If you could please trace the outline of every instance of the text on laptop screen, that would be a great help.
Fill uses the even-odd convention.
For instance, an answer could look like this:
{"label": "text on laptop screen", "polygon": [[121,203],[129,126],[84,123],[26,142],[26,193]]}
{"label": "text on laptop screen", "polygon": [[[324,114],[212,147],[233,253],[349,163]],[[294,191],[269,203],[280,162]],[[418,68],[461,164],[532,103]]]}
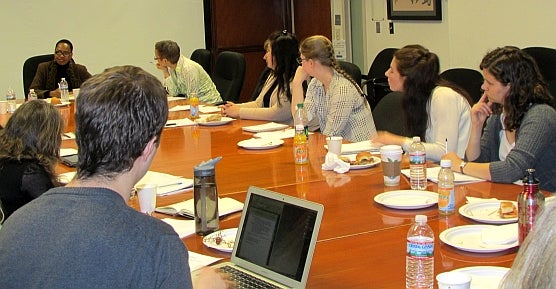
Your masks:
{"label": "text on laptop screen", "polygon": [[246,212],[244,223],[244,229],[241,233],[236,253],[237,257],[296,280],[301,280],[310,243],[317,212],[309,209],[285,203],[269,198],[253,194]]}

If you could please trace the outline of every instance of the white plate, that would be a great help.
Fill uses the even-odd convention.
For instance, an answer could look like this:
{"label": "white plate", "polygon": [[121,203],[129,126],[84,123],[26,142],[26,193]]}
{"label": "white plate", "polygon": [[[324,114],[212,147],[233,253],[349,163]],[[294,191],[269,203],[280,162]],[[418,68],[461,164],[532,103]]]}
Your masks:
{"label": "white plate", "polygon": [[[371,162],[366,164],[360,165],[350,165],[350,170],[356,170],[370,168],[376,166],[376,165],[381,163],[381,159],[376,157],[370,157],[372,158]],[[347,155],[341,155],[347,157],[352,161],[356,159],[356,154],[351,154]]]}
{"label": "white plate", "polygon": [[438,203],[438,194],[433,192],[428,191],[412,190],[398,190],[382,193],[374,197],[374,200],[378,203],[390,208],[399,209],[417,209],[429,207],[434,205]]}
{"label": "white plate", "polygon": [[472,279],[471,284],[471,289],[497,289],[500,282],[504,276],[510,269],[510,268],[494,266],[474,266],[472,267],[467,267],[453,270],[451,271],[465,273],[471,275]]}
{"label": "white plate", "polygon": [[[498,211],[500,207],[500,201],[479,202],[466,204],[459,208],[459,213],[464,216],[468,218],[472,219],[478,222],[493,224],[505,224],[510,223],[517,222],[518,218],[501,218]],[[512,202],[513,204],[517,206],[517,202]]]}
{"label": "white plate", "polygon": [[479,253],[490,253],[503,251],[518,246],[518,241],[508,244],[498,245],[482,243],[482,230],[494,227],[494,225],[465,225],[463,226],[459,226],[448,229],[440,233],[439,237],[442,242],[446,244],[464,251]]}
{"label": "white plate", "polygon": [[[229,253],[233,251],[234,244],[238,228],[232,228],[230,229],[226,229],[217,231],[212,233],[208,235],[203,238],[203,244],[210,248]],[[217,240],[221,239],[218,245]]]}
{"label": "white plate", "polygon": [[200,125],[207,126],[215,126],[227,124],[234,120],[233,118],[225,117],[221,117],[221,120],[219,121],[208,121],[207,123],[206,118],[209,116],[201,116],[200,118],[195,120],[196,123]]}
{"label": "white plate", "polygon": [[283,140],[279,139],[270,139],[256,138],[252,138],[250,139],[244,140],[237,143],[237,145],[243,148],[248,149],[261,150],[265,149],[269,149],[277,147],[283,144],[284,142]]}

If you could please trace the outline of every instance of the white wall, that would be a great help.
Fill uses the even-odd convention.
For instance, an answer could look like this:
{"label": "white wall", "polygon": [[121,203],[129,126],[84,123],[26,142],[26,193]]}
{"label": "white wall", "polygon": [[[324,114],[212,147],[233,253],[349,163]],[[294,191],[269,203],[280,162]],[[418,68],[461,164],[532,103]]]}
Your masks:
{"label": "white wall", "polygon": [[[366,15],[367,47],[363,71],[367,71],[370,64],[379,51],[387,47],[401,47],[408,44],[421,44],[439,55],[442,70],[453,67],[467,67],[477,69],[480,62],[485,53],[499,46],[512,45],[520,47],[539,46],[556,47],[556,28],[554,12],[556,8],[556,1],[548,0],[534,0],[530,1],[510,0],[442,0],[443,21],[394,21],[394,34],[389,34],[387,21],[380,21],[383,29],[379,34],[375,33],[375,22],[371,18],[382,15],[386,20],[386,5],[381,4],[385,0],[368,0],[370,5],[366,5],[365,9]],[[373,11],[373,7],[378,7],[378,11]]]}
{"label": "white wall", "polygon": [[10,86],[15,90],[18,98],[23,98],[22,65],[28,57],[40,54],[53,53],[55,44],[59,39],[68,38],[74,45],[74,58],[77,63],[84,64],[93,75],[109,67],[128,64],[139,66],[152,73],[161,79],[163,74],[152,65],[154,55],[154,43],[160,40],[172,39],[179,44],[184,55],[189,56],[194,49],[204,47],[203,0],[97,0],[93,1],[75,0],[2,0],[0,4],[0,27],[2,27],[0,50],[3,60],[0,72],[0,99],[4,99],[5,93]]}

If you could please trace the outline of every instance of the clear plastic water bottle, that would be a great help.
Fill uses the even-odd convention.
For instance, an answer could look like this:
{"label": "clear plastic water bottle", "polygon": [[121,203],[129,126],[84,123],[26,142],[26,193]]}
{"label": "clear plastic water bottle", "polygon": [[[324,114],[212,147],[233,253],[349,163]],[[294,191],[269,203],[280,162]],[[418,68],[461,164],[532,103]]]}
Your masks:
{"label": "clear plastic water bottle", "polygon": [[451,160],[440,160],[441,168],[438,175],[438,202],[439,214],[446,215],[453,214],[455,210],[455,202],[454,179],[454,175],[451,169]]}
{"label": "clear plastic water bottle", "polygon": [[28,94],[27,101],[35,100],[37,99],[37,95],[34,90],[35,89],[30,89],[29,93]]}
{"label": "clear plastic water bottle", "polygon": [[6,95],[7,105],[7,111],[8,113],[12,113],[15,112],[16,108],[16,95],[14,90],[10,87],[9,88]]}
{"label": "clear plastic water bottle", "polygon": [[194,120],[199,118],[199,100],[198,96],[196,92],[191,92],[191,94],[189,98],[190,110],[190,119]]}
{"label": "clear plastic water bottle", "polygon": [[66,78],[61,78],[61,80],[59,84],[59,87],[61,95],[61,101],[64,102],[69,102],[69,93],[68,82],[64,79]]}
{"label": "clear plastic water bottle", "polygon": [[518,197],[518,229],[519,243],[521,244],[532,229],[537,219],[544,208],[545,200],[544,196],[539,189],[539,181],[534,177],[535,169],[527,169],[525,177],[523,179],[523,190]]}
{"label": "clear plastic water bottle", "polygon": [[294,146],[293,150],[294,156],[294,160],[295,164],[304,164],[308,163],[308,143],[306,135],[305,130],[302,124],[295,125]]}
{"label": "clear plastic water bottle", "polygon": [[301,125],[303,126],[307,141],[309,139],[308,122],[307,114],[304,108],[304,107],[303,103],[298,103],[296,108],[294,120],[294,126]]}
{"label": "clear plastic water bottle", "polygon": [[406,289],[421,289],[423,288],[432,289],[434,284],[434,233],[430,226],[427,223],[427,215],[415,215],[415,222],[410,228],[407,235],[406,275]]}
{"label": "clear plastic water bottle", "polygon": [[415,136],[409,150],[410,172],[410,181],[411,189],[416,190],[426,190],[427,185],[426,166],[426,154],[424,145],[422,144],[419,136]]}

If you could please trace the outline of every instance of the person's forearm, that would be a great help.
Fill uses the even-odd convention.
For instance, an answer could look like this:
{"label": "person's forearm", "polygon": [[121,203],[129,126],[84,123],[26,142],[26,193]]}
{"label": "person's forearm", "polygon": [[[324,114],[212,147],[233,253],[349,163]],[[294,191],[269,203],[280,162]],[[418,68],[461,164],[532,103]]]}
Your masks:
{"label": "person's forearm", "polygon": [[[490,167],[490,163],[475,163],[471,162],[466,165],[463,169],[464,174],[476,177],[487,180],[491,181]],[[456,171],[460,172],[460,169]]]}
{"label": "person's forearm", "polygon": [[469,141],[466,150],[466,158],[471,161],[475,160],[476,159],[480,156],[481,151],[480,142],[481,142],[482,126],[478,127],[474,125],[473,125],[471,129],[471,131]]}

